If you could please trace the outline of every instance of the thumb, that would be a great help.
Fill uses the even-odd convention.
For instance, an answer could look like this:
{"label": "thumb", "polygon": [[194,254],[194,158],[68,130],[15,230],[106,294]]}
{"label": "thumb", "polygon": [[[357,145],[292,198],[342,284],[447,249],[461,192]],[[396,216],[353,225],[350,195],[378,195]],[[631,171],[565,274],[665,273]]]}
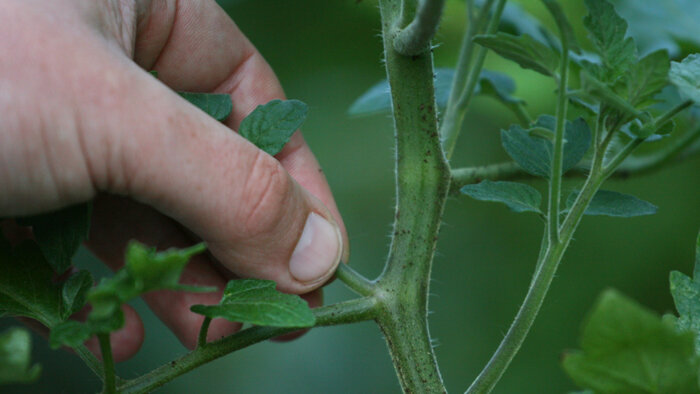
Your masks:
{"label": "thumb", "polygon": [[104,84],[106,89],[119,99],[105,109],[103,100],[90,100],[81,110],[91,121],[90,130],[102,130],[82,136],[85,153],[95,187],[99,190],[125,195],[151,206],[176,220],[207,242],[214,257],[237,276],[275,280],[280,290],[295,293],[305,293],[319,287],[331,277],[339,262],[343,249],[341,232],[328,209],[294,180],[276,159],[260,150],[230,129],[210,118],[136,66],[123,63]]}

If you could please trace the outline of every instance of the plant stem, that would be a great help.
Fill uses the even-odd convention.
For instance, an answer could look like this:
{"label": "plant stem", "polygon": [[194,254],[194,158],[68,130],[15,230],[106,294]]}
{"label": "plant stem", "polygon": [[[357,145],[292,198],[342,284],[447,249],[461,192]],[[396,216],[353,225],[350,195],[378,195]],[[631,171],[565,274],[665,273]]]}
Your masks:
{"label": "plant stem", "polygon": [[102,364],[93,353],[88,350],[83,344],[79,346],[72,349],[94,373],[102,380],[104,380],[104,374]]}
{"label": "plant stem", "polygon": [[360,295],[365,296],[369,296],[373,294],[375,284],[371,281],[363,276],[346,264],[340,264],[336,272],[336,276],[348,287]]}
{"label": "plant stem", "polygon": [[[540,309],[565,251],[582,216],[585,209],[602,182],[600,174],[600,169],[596,169],[588,179],[564,223],[556,244],[548,244],[547,249],[538,265],[529,289],[524,301],[506,335],[488,363],[466,392],[468,393],[489,393],[500,379],[524,341]],[[543,240],[543,245],[547,244]]]}
{"label": "plant stem", "polygon": [[[272,327],[259,327],[255,326],[219,340],[210,342],[207,346],[198,348],[184,356],[135,379],[127,381],[119,387],[119,393],[145,393],[150,392],[179,376],[197,367],[235,351],[265,340],[298,330],[298,328]],[[313,309],[316,320],[316,326],[327,326],[341,324],[346,324],[374,319],[376,312],[376,302],[374,298],[361,298],[321,307]]]}
{"label": "plant stem", "polygon": [[[480,12],[479,17],[474,25],[474,29],[470,26],[465,35],[457,66],[457,71],[440,130],[440,134],[443,140],[443,145],[447,159],[451,157],[461,130],[466,112],[478,84],[481,72],[487,51],[484,47],[479,48],[475,63],[469,68],[475,45],[472,38],[480,33],[484,23],[489,20],[490,10],[494,0],[490,0],[485,3]],[[490,19],[487,29],[487,34],[493,33],[497,30],[506,0],[498,0],[495,11]],[[461,75],[468,70],[468,76]]]}
{"label": "plant stem", "polygon": [[431,267],[439,228],[449,185],[449,167],[445,158],[438,133],[433,81],[432,53],[428,52],[412,57],[404,56],[395,51],[391,43],[398,32],[395,28],[401,4],[399,0],[380,0],[386,65],[392,95],[396,148],[396,169],[397,203],[392,241],[386,266],[376,285],[375,294],[378,304],[377,322],[384,333],[402,388],[406,392],[416,393],[445,391],[430,340],[427,323],[427,306]]}
{"label": "plant stem", "polygon": [[99,342],[103,361],[104,375],[104,381],[103,392],[106,394],[112,394],[116,393],[115,367],[111,347],[110,338],[110,334],[102,334],[97,334]]}
{"label": "plant stem", "polygon": [[555,136],[553,144],[553,154],[549,184],[548,224],[549,234],[549,245],[556,245],[559,241],[559,222],[563,158],[564,136],[566,120],[568,99],[566,92],[568,81],[568,73],[569,51],[567,38],[567,34],[562,34],[561,42],[562,46],[562,55],[560,69],[558,100],[556,112],[556,119]]}
{"label": "plant stem", "polygon": [[394,49],[399,53],[406,56],[415,56],[430,50],[430,43],[436,32],[443,11],[445,0],[421,0],[419,7],[412,22],[396,35],[394,42]]}
{"label": "plant stem", "polygon": [[678,114],[684,110],[688,108],[694,104],[694,101],[688,100],[672,108],[658,118],[654,122],[657,128],[662,126],[673,118]]}
{"label": "plant stem", "polygon": [[212,320],[210,317],[205,317],[203,321],[199,332],[197,346],[198,348],[201,347],[205,346],[207,343],[207,336],[209,327]]}

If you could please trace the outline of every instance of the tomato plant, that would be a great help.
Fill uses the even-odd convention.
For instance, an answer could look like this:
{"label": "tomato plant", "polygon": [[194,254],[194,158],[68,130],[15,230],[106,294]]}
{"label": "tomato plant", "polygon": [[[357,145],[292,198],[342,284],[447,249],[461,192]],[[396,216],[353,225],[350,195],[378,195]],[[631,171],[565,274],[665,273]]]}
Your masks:
{"label": "tomato plant", "polygon": [[[543,234],[531,281],[517,314],[494,353],[467,390],[470,394],[492,391],[527,338],[574,235],[585,216],[633,217],[656,214],[657,206],[641,198],[603,188],[607,180],[655,170],[697,152],[700,133],[694,111],[700,100],[700,55],[683,53],[682,46],[698,37],[680,38],[667,24],[647,23],[660,34],[650,37],[629,26],[618,9],[644,11],[639,3],[623,1],[585,0],[584,41],[556,0],[540,0],[554,29],[550,30],[507,0],[466,0],[468,22],[455,68],[434,68],[432,43],[446,4],[444,0],[379,0],[386,79],[371,88],[348,109],[353,117],[391,112],[395,139],[396,208],[389,252],[381,275],[371,279],[343,264],[335,275],[358,297],[310,310],[299,297],[277,292],[273,282],[251,279],[231,280],[219,305],[196,305],[191,310],[205,316],[197,349],[136,378],[120,379],[110,356],[109,335],[125,323],[120,305],[152,290],[205,291],[211,290],[180,285],[179,275],[190,257],[205,250],[205,245],[159,252],[135,242],[130,244],[125,255],[125,268],[93,287],[90,272],[78,271],[57,282],[53,274],[65,272],[89,230],[90,204],[80,205],[38,217],[16,218],[17,223],[31,228],[35,239],[13,247],[7,242],[0,244],[0,308],[6,315],[28,317],[49,328],[52,347],[70,346],[104,382],[104,392],[149,392],[203,364],[253,344],[302,328],[375,321],[383,333],[402,389],[406,392],[446,392],[428,327],[428,306],[432,266],[446,205],[450,196],[502,203],[515,212],[535,215],[541,219]],[[615,290],[604,291],[585,320],[579,351],[567,351],[562,366],[577,386],[594,393],[645,392],[697,393],[700,361],[696,337],[700,328],[698,279],[674,271],[669,280],[678,315],[658,316]],[[453,166],[458,138],[468,124],[469,106],[479,95],[494,99],[518,121],[500,131],[501,145],[510,161],[467,167]],[[274,101],[258,107],[242,124],[239,133],[273,156],[304,121],[309,108],[298,100]],[[533,116],[509,75],[483,68],[489,52],[552,80],[556,87],[554,112]],[[40,370],[29,361],[28,335],[14,329],[0,337],[2,382],[25,382],[36,378]],[[228,96],[182,93],[183,97],[218,120],[225,119],[232,107]],[[216,317],[253,325],[235,334],[207,343],[208,323]],[[95,335],[100,341],[104,362],[99,362],[82,344]],[[85,323],[67,319],[87,303],[92,309]],[[679,0],[672,3],[692,9],[697,7]],[[673,12],[658,4],[658,13]]]}

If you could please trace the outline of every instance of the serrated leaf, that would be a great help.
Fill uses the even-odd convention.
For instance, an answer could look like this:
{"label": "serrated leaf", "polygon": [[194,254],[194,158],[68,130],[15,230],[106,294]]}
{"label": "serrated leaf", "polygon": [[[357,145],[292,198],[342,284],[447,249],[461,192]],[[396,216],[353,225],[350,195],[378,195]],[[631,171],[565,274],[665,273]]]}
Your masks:
{"label": "serrated leaf", "polygon": [[[607,216],[627,218],[655,214],[658,209],[655,205],[631,195],[621,193],[613,191],[599,190],[592,199],[588,207],[584,213],[585,215],[600,216]],[[566,212],[572,207],[580,191],[574,190],[567,198],[566,207]]]}
{"label": "serrated leaf", "polygon": [[41,372],[41,367],[37,364],[31,365],[31,335],[27,330],[20,328],[11,328],[0,334],[0,384],[29,383],[38,379]]}
{"label": "serrated leaf", "polygon": [[274,281],[253,279],[245,279],[243,280],[233,280],[228,283],[221,301],[218,305],[195,305],[190,308],[194,312],[212,318],[220,317],[232,321],[267,326],[292,327],[312,327],[315,323],[315,318],[307,303],[297,295],[284,294],[275,289],[276,285]]}
{"label": "serrated leaf", "polygon": [[693,100],[696,104],[700,102],[700,54],[692,54],[687,57],[681,62],[672,62],[669,76],[670,80],[678,89],[682,96],[683,96],[687,99]]}
{"label": "serrated leaf", "polygon": [[696,334],[695,341],[695,348],[696,354],[700,354],[700,235],[699,233],[696,244],[694,275],[692,279],[680,272],[676,271],[671,272],[670,277],[670,289],[679,317],[675,322],[676,326],[681,330],[691,331]]}
{"label": "serrated leaf", "polygon": [[698,384],[698,368],[700,364],[693,348],[693,334],[676,331],[672,324],[663,321],[660,317],[614,290],[607,290],[601,295],[585,323],[581,339],[581,351],[571,352],[565,355],[563,362],[564,369],[577,385],[600,394],[641,393],[699,393]]}
{"label": "serrated leaf", "polygon": [[517,63],[523,68],[532,70],[548,76],[556,76],[559,63],[559,55],[549,47],[535,40],[528,35],[516,36],[505,33],[499,33],[491,35],[479,35],[474,38],[474,42],[494,51],[501,56]]}
{"label": "serrated leaf", "polygon": [[668,54],[664,49],[651,53],[642,58],[638,62],[631,65],[629,73],[626,79],[627,98],[631,105],[637,107],[644,106],[653,103],[653,97],[661,91],[669,82],[668,76],[670,67],[670,60]]}
{"label": "serrated leaf", "polygon": [[461,192],[477,200],[499,202],[503,203],[516,212],[534,212],[541,213],[540,207],[541,203],[541,194],[535,189],[528,185],[514,182],[485,180],[477,184],[467,185],[462,188]]}
{"label": "serrated leaf", "polygon": [[675,0],[653,1],[627,0],[612,0],[617,10],[629,23],[629,33],[634,37],[636,42],[643,51],[666,49],[674,56],[679,56],[682,46],[689,46],[700,49],[700,26],[697,22],[700,18],[700,3],[696,0]]}
{"label": "serrated leaf", "polygon": [[70,276],[63,285],[62,289],[63,311],[63,319],[66,319],[83,308],[86,302],[87,291],[92,287],[93,283],[92,275],[87,270],[82,270]]}
{"label": "serrated leaf", "polygon": [[7,243],[0,240],[0,302],[0,314],[33,318],[49,328],[63,320],[61,286],[53,281],[54,272],[43,256],[37,244],[32,241],[26,241],[13,248]]}
{"label": "serrated leaf", "polygon": [[18,224],[24,226],[32,226],[33,235],[45,258],[57,273],[64,273],[72,263],[72,259],[80,246],[88,237],[89,233],[92,205],[88,203],[67,207],[55,212],[17,219]]}
{"label": "serrated leaf", "polygon": [[186,92],[176,92],[183,98],[210,116],[218,121],[223,121],[229,116],[233,109],[231,97],[227,94],[202,93]]}
{"label": "serrated leaf", "polygon": [[607,0],[586,0],[585,3],[590,13],[584,19],[584,25],[589,32],[589,36],[605,70],[605,77],[600,79],[604,82],[612,82],[629,70],[630,65],[636,61],[637,57],[634,40],[626,35],[628,26],[626,21],[619,16],[612,5]]}
{"label": "serrated leaf", "polygon": [[[549,178],[551,171],[551,165],[553,150],[553,143],[549,140],[533,136],[518,125],[514,125],[508,130],[502,130],[501,135],[503,147],[523,170],[533,175]],[[566,121],[563,165],[562,169],[564,173],[577,165],[590,147],[591,135],[590,129],[583,119],[579,118],[572,122]],[[545,115],[539,118],[534,125],[535,128],[541,128],[554,132],[555,118]]]}
{"label": "serrated leaf", "polygon": [[272,100],[266,104],[260,105],[242,121],[238,132],[242,136],[270,155],[275,155],[281,151],[292,135],[304,123],[308,110],[307,105],[300,101],[296,100]]}

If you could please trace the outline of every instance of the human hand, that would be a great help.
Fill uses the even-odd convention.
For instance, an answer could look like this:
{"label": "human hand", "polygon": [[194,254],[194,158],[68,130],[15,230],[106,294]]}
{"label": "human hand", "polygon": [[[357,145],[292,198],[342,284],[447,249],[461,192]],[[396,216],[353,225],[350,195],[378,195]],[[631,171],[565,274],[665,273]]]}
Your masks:
{"label": "human hand", "polygon": [[[5,0],[0,7],[0,114],[0,217],[15,217],[53,210],[95,198],[89,248],[112,269],[121,268],[126,242],[132,238],[161,249],[187,246],[200,239],[209,244],[210,256],[196,256],[183,273],[183,283],[223,288],[227,280],[241,276],[275,280],[282,291],[304,295],[313,307],[321,303],[320,287],[331,277],[342,255],[347,260],[347,235],[330,191],[317,162],[300,133],[296,132],[282,152],[273,159],[233,132],[244,117],[258,105],[284,96],[280,85],[264,59],[213,0],[178,2],[174,0],[56,0],[49,2],[33,0]],[[221,293],[197,294],[163,291],[146,294],[145,301],[187,347],[194,347],[202,316],[189,311],[191,304],[217,304]],[[171,89],[231,94],[234,111],[222,126],[175,94]],[[116,360],[126,359],[137,351],[143,339],[143,327],[136,313],[127,307],[125,328],[111,336]],[[217,318],[209,328],[210,339],[233,333],[239,326]],[[157,69],[159,81],[143,71]]]}

